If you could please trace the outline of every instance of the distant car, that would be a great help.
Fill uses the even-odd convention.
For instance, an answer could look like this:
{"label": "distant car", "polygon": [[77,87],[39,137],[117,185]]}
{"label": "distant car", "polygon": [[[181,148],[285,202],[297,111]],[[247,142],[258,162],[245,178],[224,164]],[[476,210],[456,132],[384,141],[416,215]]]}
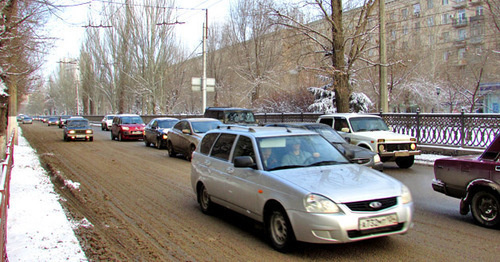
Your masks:
{"label": "distant car", "polygon": [[59,117],[59,119],[58,124],[59,128],[63,128],[66,123],[66,120],[72,116],[69,115],[63,115]]}
{"label": "distant car", "polygon": [[90,125],[88,120],[83,118],[70,118],[66,120],[66,123],[64,127],[64,135],[63,139],[66,141],[83,140],[89,141],[93,141],[93,130]]}
{"label": "distant car", "polygon": [[204,117],[209,118],[214,118],[220,120],[222,123],[227,124],[250,125],[258,125],[254,115],[253,110],[244,108],[222,107],[207,107],[204,113]]}
{"label": "distant car", "polygon": [[193,155],[191,163],[191,184],[202,212],[208,214],[213,213],[215,205],[220,205],[253,219],[263,224],[272,247],[281,252],[285,252],[293,249],[295,241],[324,244],[344,243],[405,233],[412,227],[413,211],[413,204],[410,190],[399,181],[378,171],[360,165],[352,164],[331,144],[317,133],[307,130],[289,128],[228,126],[208,131]]}
{"label": "distant car", "polygon": [[59,118],[57,117],[49,117],[47,121],[48,126],[54,125],[58,125],[59,123]]}
{"label": "distant car", "polygon": [[22,115],[18,115],[16,118],[17,122],[22,122],[22,121],[24,117],[24,115],[20,114]]}
{"label": "distant car", "polygon": [[471,210],[472,216],[477,223],[482,226],[492,228],[500,228],[500,134],[497,134],[494,140],[480,156],[463,156],[442,158],[434,161],[434,172],[435,178],[432,182],[432,187],[436,191],[452,197],[461,199],[460,206],[460,214],[467,215]]}
{"label": "distant car", "polygon": [[150,146],[152,144],[159,149],[165,148],[167,144],[167,139],[168,137],[167,132],[180,120],[176,118],[164,117],[161,118],[154,118],[145,126],[144,131],[144,137],[143,139],[146,146]]}
{"label": "distant car", "polygon": [[190,118],[181,120],[170,129],[167,134],[168,137],[167,142],[167,148],[169,152],[169,157],[175,157],[179,153],[183,154],[186,159],[190,160],[192,154],[198,145],[200,140],[207,131],[214,129],[224,124],[222,122],[216,119],[210,118]]}
{"label": "distant car", "polygon": [[349,143],[341,136],[334,130],[329,126],[324,124],[318,123],[306,123],[296,122],[294,123],[282,123],[266,124],[266,126],[287,127],[298,128],[310,130],[320,134],[322,136],[337,148],[350,162],[365,165],[380,171],[384,170],[383,169],[383,164],[380,159],[379,155],[365,148],[360,147]]}
{"label": "distant car", "polygon": [[113,121],[113,119],[115,115],[105,115],[101,121],[101,129],[104,130],[109,131],[111,129]]}
{"label": "distant car", "polygon": [[22,124],[31,124],[33,123],[33,119],[29,116],[24,116],[22,120]]}
{"label": "distant car", "polygon": [[111,129],[111,140],[119,139],[117,141],[128,140],[138,140],[143,139],[143,134],[145,125],[142,119],[139,115],[133,114],[118,114],[120,115],[115,115],[113,119],[113,123]]}

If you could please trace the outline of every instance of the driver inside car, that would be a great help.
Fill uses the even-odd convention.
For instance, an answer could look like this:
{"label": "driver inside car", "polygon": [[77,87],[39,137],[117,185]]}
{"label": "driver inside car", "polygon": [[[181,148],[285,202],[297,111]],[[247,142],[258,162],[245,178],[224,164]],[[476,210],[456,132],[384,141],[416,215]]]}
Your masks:
{"label": "driver inside car", "polygon": [[282,166],[301,165],[309,164],[311,162],[312,158],[319,158],[320,154],[319,153],[315,153],[311,154],[312,153],[302,150],[301,149],[301,145],[300,140],[294,138],[291,142],[292,147],[290,152],[284,156],[283,157],[281,162]]}

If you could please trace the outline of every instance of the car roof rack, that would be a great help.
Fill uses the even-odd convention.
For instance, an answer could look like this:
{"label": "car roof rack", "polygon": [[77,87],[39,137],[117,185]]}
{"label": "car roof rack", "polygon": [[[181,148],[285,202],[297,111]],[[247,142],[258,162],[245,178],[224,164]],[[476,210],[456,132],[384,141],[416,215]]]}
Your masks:
{"label": "car roof rack", "polygon": [[255,133],[256,131],[256,130],[250,127],[243,126],[239,125],[224,125],[216,127],[219,129],[225,128],[229,130],[230,129],[239,129],[246,130],[250,132]]}

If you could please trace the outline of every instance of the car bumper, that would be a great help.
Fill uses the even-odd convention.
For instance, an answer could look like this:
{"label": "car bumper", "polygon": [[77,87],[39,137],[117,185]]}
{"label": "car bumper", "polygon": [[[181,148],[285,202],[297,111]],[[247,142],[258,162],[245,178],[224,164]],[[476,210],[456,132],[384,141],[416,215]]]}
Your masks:
{"label": "car bumper", "polygon": [[67,135],[68,138],[72,140],[90,140],[88,139],[93,138],[93,134],[78,134],[74,135]]}
{"label": "car bumper", "polygon": [[448,193],[446,191],[446,184],[440,180],[436,179],[433,179],[432,182],[432,187],[434,191],[439,192],[444,194]]}
{"label": "car bumper", "polygon": [[379,152],[380,157],[406,157],[410,156],[419,155],[421,154],[421,150],[411,151],[404,150],[405,151],[382,152]]}
{"label": "car bumper", "polygon": [[140,134],[139,131],[123,131],[122,136],[123,139],[132,140],[136,140],[143,139],[143,131],[140,131]]}
{"label": "car bumper", "polygon": [[[399,205],[392,208],[377,212],[353,212],[338,214],[319,214],[290,210],[287,212],[295,234],[296,240],[311,243],[344,243],[358,241],[373,238],[398,234],[405,234],[412,225],[413,207],[413,203],[403,205]],[[398,223],[394,225],[365,230],[359,230],[359,223],[360,219],[370,217],[377,217],[391,214],[396,214]]]}

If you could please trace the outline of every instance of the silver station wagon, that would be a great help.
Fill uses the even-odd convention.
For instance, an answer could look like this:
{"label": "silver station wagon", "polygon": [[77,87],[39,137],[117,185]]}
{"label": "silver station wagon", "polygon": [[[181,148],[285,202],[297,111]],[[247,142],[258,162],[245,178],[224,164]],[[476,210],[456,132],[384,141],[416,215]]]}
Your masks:
{"label": "silver station wagon", "polygon": [[313,243],[344,243],[384,236],[406,233],[412,224],[413,204],[409,189],[397,180],[380,172],[361,165],[352,164],[331,144],[317,133],[305,130],[282,127],[252,127],[224,126],[206,133],[193,155],[191,177],[192,185],[202,212],[208,214],[214,211],[214,205],[219,205],[249,217],[264,224],[271,245],[277,250],[283,252],[289,251],[297,241]]}

